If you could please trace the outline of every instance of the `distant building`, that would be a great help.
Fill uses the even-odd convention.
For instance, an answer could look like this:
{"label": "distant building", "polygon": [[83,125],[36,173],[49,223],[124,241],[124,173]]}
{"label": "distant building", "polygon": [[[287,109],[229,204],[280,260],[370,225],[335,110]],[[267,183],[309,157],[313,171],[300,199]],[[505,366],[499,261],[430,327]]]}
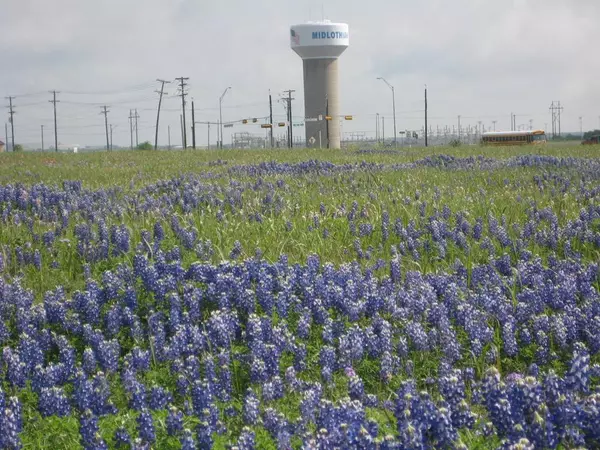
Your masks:
{"label": "distant building", "polygon": [[0,153],[5,151],[5,143],[2,141],[0,141]]}

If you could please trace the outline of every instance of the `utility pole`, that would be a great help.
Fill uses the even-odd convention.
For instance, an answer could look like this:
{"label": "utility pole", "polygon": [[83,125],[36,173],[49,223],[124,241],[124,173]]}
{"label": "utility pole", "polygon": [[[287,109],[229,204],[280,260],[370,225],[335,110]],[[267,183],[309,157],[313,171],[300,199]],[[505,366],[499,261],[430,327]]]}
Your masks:
{"label": "utility pole", "polygon": [[283,92],[288,94],[285,100],[287,103],[288,128],[288,148],[293,148],[293,129],[292,131],[293,124],[292,119],[293,121],[292,108],[292,102],[293,98],[291,94],[295,92],[295,90],[288,90]]}
{"label": "utility pole", "polygon": [[134,117],[133,114],[133,110],[130,109],[130,114],[128,118],[129,119],[130,127],[130,149],[133,150],[133,121]]}
{"label": "utility pole", "polygon": [[179,88],[182,101],[182,120],[181,118],[182,126],[182,136],[183,148],[186,149],[187,147],[186,124],[185,108],[186,104],[185,98],[187,94],[185,91],[187,85],[186,81],[189,80],[189,77],[180,77],[175,79],[179,82]]}
{"label": "utility pole", "polygon": [[552,120],[551,125],[552,123],[552,138],[556,138],[557,124],[557,120],[556,107],[554,103],[554,101],[552,101],[552,103],[549,109],[551,113]]}
{"label": "utility pole", "polygon": [[231,89],[231,85],[225,89],[225,90],[219,99],[219,138],[218,142],[219,142],[218,148],[222,149],[223,147],[223,130],[222,109],[222,103],[223,99],[228,91],[229,90]]}
{"label": "utility pole", "polygon": [[136,108],[134,117],[135,119],[135,125],[136,143],[136,149],[139,145],[139,138],[138,125],[138,121],[139,117],[137,109]]}
{"label": "utility pole", "polygon": [[[329,110],[328,95],[326,95],[326,129],[327,145],[327,149],[331,148],[330,147],[329,127],[329,120],[327,120],[327,117],[329,117]],[[340,147],[341,145],[341,131],[340,133]]]}
{"label": "utility pole", "polygon": [[44,125],[41,125],[41,147],[42,153],[44,150]]}
{"label": "utility pole", "polygon": [[493,131],[496,131],[496,122],[498,121],[494,120],[492,121],[493,125]]}
{"label": "utility pole", "polygon": [[103,109],[100,114],[103,114],[105,117],[105,122],[106,142],[106,146],[107,150],[110,150],[109,134],[108,125],[108,118],[107,120],[109,109],[108,111],[108,106],[105,105],[101,108]]}
{"label": "utility pole", "polygon": [[164,85],[170,83],[170,81],[160,80],[162,79],[157,79],[157,81],[161,83],[161,87],[160,91],[155,91],[155,92],[160,94],[157,112],[156,128],[155,133],[155,143],[154,147],[156,151],[158,147],[158,136],[159,126],[160,114],[162,102],[163,95],[167,94],[168,93],[164,92]]}
{"label": "utility pole", "polygon": [[427,89],[427,85],[425,85],[425,134],[425,147],[428,147],[428,108]]}
{"label": "utility pole", "polygon": [[186,138],[185,135],[185,128],[183,120],[183,116],[184,115],[180,114],[180,126],[181,132],[182,146],[183,148],[187,148],[186,145],[186,143],[184,142]]}
{"label": "utility pole", "polygon": [[7,97],[9,101],[9,111],[11,127],[11,134],[12,150],[14,153],[15,149],[15,145],[14,126],[14,115],[15,113],[12,102],[15,97],[11,96]]}
{"label": "utility pole", "polygon": [[382,142],[385,147],[385,118],[383,115],[381,118],[382,137]]}
{"label": "utility pole", "polygon": [[270,131],[270,142],[271,150],[274,146],[273,131],[273,113],[272,100],[272,96],[270,90],[269,91],[269,107],[270,111],[269,122],[271,124]]}
{"label": "utility pole", "polygon": [[168,149],[171,150],[171,128],[169,124],[168,127]]}
{"label": "utility pole", "polygon": [[533,119],[530,119],[529,122],[529,129],[532,130],[533,128]]}
{"label": "utility pole", "polygon": [[57,127],[57,108],[56,106],[59,101],[56,98],[57,93],[60,93],[55,90],[49,92],[53,94],[53,99],[48,102],[53,103],[54,117],[54,123],[55,151],[58,152],[58,148]]}
{"label": "utility pole", "polygon": [[380,137],[379,134],[379,113],[376,113],[376,129],[375,133],[376,137],[376,143],[379,144]]}
{"label": "utility pole", "polygon": [[207,149],[210,150],[210,127],[211,123],[209,122],[207,123],[208,127],[208,134],[207,145]]}
{"label": "utility pole", "polygon": [[561,136],[561,113],[564,108],[562,107],[561,106],[560,101],[558,101],[558,105],[557,109],[558,113],[558,134],[560,138]]}
{"label": "utility pole", "polygon": [[195,113],[194,101],[193,98],[191,104],[192,112],[192,147],[195,151],[196,147],[196,132]]}
{"label": "utility pole", "polygon": [[394,134],[394,146],[397,147],[397,138],[396,121],[396,117],[395,96],[395,89],[393,85],[392,85],[386,80],[382,77],[378,77],[378,79],[383,81],[391,90],[392,91],[393,107],[393,112]]}

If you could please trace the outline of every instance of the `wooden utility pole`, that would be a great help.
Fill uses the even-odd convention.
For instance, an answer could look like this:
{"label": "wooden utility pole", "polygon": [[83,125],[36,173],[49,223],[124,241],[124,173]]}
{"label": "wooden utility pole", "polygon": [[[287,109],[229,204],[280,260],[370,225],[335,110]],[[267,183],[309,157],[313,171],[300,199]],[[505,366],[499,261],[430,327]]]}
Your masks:
{"label": "wooden utility pole", "polygon": [[9,110],[11,129],[11,134],[12,150],[14,153],[15,149],[15,145],[14,126],[14,115],[15,113],[12,102],[15,97],[10,96],[6,98],[9,100]]}
{"label": "wooden utility pole", "polygon": [[269,123],[271,124],[270,131],[270,145],[272,149],[274,147],[273,130],[273,116],[272,97],[270,91],[269,92],[269,104],[270,114]]}
{"label": "wooden utility pole", "polygon": [[55,151],[58,152],[58,148],[57,127],[57,108],[56,106],[59,101],[56,98],[57,93],[60,93],[55,90],[54,91],[50,91],[53,95],[53,100],[48,101],[53,104],[54,116],[54,131]]}
{"label": "wooden utility pole", "polygon": [[108,112],[110,112],[107,108],[109,107],[105,105],[104,105],[100,114],[103,114],[105,117],[105,125],[106,141],[106,145],[107,151],[110,151],[109,133],[108,124]]}
{"label": "wooden utility pole", "polygon": [[191,103],[192,113],[192,147],[195,151],[196,147],[196,131],[195,114],[194,101],[193,98]]}
{"label": "wooden utility pole", "polygon": [[129,119],[130,127],[130,149],[133,150],[133,121],[134,117],[133,114],[133,110],[130,109],[130,113],[128,119]]}
{"label": "wooden utility pole", "polygon": [[425,84],[425,147],[428,147],[428,106],[427,91],[427,87]]}
{"label": "wooden utility pole", "polygon": [[139,145],[139,140],[138,123],[139,115],[137,110],[136,108],[134,117],[135,119],[135,126],[136,144],[136,149]]}
{"label": "wooden utility pole", "polygon": [[160,94],[159,99],[157,114],[156,126],[155,135],[155,143],[154,147],[156,151],[158,147],[158,141],[159,121],[163,95],[167,94],[168,93],[164,92],[164,88],[165,84],[171,83],[168,81],[158,79],[157,81],[161,83],[161,87],[160,91],[155,91]]}
{"label": "wooden utility pole", "polygon": [[175,79],[179,82],[179,86],[180,94],[182,101],[182,138],[183,148],[186,149],[187,147],[186,119],[186,108],[185,110],[186,104],[185,98],[187,95],[185,89],[187,85],[186,81],[190,78],[188,77],[180,77]]}

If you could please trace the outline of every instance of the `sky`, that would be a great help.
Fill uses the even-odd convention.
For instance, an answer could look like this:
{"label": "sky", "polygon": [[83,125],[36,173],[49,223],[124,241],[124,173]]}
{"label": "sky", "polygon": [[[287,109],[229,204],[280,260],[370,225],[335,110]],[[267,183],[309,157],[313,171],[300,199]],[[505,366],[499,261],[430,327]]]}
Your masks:
{"label": "sky", "polygon": [[[336,0],[283,2],[272,0],[194,0],[0,0],[0,99],[7,106],[6,96],[15,96],[15,142],[40,147],[42,124],[47,148],[54,139],[51,90],[57,90],[58,139],[61,145],[101,145],[106,142],[102,105],[108,105],[108,121],[113,127],[113,145],[127,146],[130,142],[129,109],[138,109],[139,142],[154,139],[159,84],[156,79],[173,80],[177,77],[188,77],[187,126],[191,123],[189,101],[194,100],[197,122],[218,122],[220,95],[231,85],[223,101],[223,122],[268,116],[268,95],[272,93],[276,122],[286,117],[280,95],[286,89],[296,90],[292,106],[296,122],[303,122],[302,61],[290,48],[289,25],[325,18],[350,24],[350,46],[340,59],[341,112],[355,118],[343,123],[343,131],[374,137],[377,112],[385,118],[386,136],[392,131],[392,92],[376,77],[384,77],[396,88],[397,130],[418,130],[423,126],[423,87],[428,86],[430,125],[435,129],[456,126],[459,114],[463,126],[484,126],[510,130],[510,114],[517,114],[517,124],[551,129],[550,103],[561,100],[563,131],[579,131],[581,118],[584,130],[600,127],[600,59],[594,51],[600,39],[600,0],[391,0]],[[167,86],[159,131],[159,143],[166,145],[170,125],[172,145],[181,145],[180,117],[181,102],[173,82]],[[262,133],[258,125],[247,124],[225,129],[224,139],[227,144],[233,132]],[[208,125],[197,124],[197,145],[208,143]],[[211,145],[216,142],[216,126],[211,126]],[[3,122],[9,122],[6,108]]]}

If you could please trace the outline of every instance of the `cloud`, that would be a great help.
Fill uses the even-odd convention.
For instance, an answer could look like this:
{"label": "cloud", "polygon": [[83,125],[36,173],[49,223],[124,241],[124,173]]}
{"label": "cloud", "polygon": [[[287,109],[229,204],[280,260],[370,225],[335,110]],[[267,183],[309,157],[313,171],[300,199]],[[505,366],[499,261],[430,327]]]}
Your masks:
{"label": "cloud", "polygon": [[[145,0],[105,0],[98,2],[75,0],[2,0],[0,52],[4,69],[0,71],[1,95],[61,90],[59,112],[61,142],[104,143],[102,118],[97,105],[105,103],[111,106],[110,120],[115,124],[115,142],[124,145],[129,141],[129,109],[138,108],[141,118],[140,132],[143,139],[152,139],[155,118],[157,78],[189,77],[190,97],[196,102],[198,121],[218,120],[218,99],[226,86],[232,86],[223,103],[224,121],[268,115],[268,90],[274,94],[276,119],[286,114],[277,100],[282,89],[296,89],[295,115],[303,117],[301,60],[289,49],[288,34],[290,24],[321,17],[321,1],[285,4],[271,0],[213,2]],[[488,123],[495,116],[499,126],[507,127],[511,111],[534,120],[538,127],[549,121],[548,107],[553,100],[561,100],[564,106],[563,129],[578,130],[578,116],[584,116],[584,123],[597,126],[600,60],[591,51],[600,38],[600,3],[595,0],[488,0],[422,1],[374,0],[366,4],[357,0],[331,0],[324,6],[327,17],[350,24],[351,46],[340,59],[340,80],[343,113],[355,114],[355,121],[344,125],[344,131],[364,131],[373,134],[375,112],[391,117],[390,91],[375,78],[382,75],[396,87],[399,128],[421,128],[423,85],[429,85],[432,126],[453,124],[458,114]],[[52,117],[48,94],[17,99],[15,126],[20,142],[39,142],[39,124],[51,124]],[[160,141],[166,141],[166,127],[171,125],[173,142],[179,142],[179,107],[176,87],[171,83],[164,107]],[[206,128],[199,127],[198,142],[206,142]],[[233,132],[250,130],[260,134],[258,129],[235,127]],[[94,95],[69,94],[69,92],[98,92]],[[126,88],[144,85],[141,91]]]}

